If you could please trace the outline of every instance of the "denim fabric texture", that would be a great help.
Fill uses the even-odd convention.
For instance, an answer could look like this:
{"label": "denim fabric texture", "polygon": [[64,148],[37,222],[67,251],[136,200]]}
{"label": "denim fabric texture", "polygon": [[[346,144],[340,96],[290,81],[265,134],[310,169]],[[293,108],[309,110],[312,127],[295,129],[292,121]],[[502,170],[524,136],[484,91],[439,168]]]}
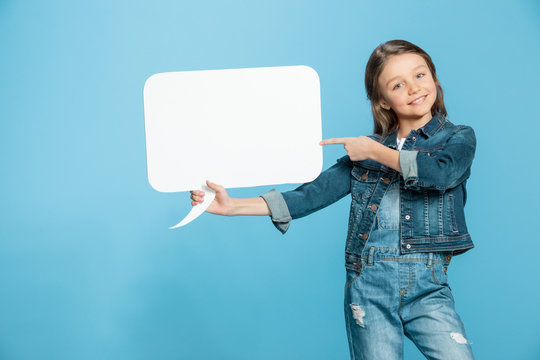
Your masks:
{"label": "denim fabric texture", "polygon": [[[333,203],[351,193],[352,197],[346,244],[346,268],[356,270],[354,263],[359,263],[374,223],[378,208],[391,183],[399,182],[399,249],[401,254],[428,252],[451,252],[455,255],[466,251],[474,246],[466,225],[464,211],[466,200],[466,181],[469,176],[476,146],[475,134],[471,126],[455,125],[438,113],[426,125],[409,133],[400,152],[400,163],[402,173],[372,160],[360,161],[351,161],[347,155],[339,159],[336,164],[323,172],[312,182],[304,184],[293,190],[281,193],[274,190],[262,195],[270,208],[272,221],[282,233],[286,233],[291,220],[308,215]],[[373,134],[371,138],[391,148],[396,148],[397,130],[383,136]]]}
{"label": "denim fabric texture", "polygon": [[447,270],[452,257],[450,252],[420,253],[401,254],[399,247],[399,181],[391,183],[382,200],[359,263],[355,264],[356,270],[347,270],[344,303],[346,325],[351,359],[367,359],[372,360],[403,359],[403,349],[404,335],[410,338],[427,359],[473,359],[472,351],[462,322],[454,307],[454,300],[448,283]]}

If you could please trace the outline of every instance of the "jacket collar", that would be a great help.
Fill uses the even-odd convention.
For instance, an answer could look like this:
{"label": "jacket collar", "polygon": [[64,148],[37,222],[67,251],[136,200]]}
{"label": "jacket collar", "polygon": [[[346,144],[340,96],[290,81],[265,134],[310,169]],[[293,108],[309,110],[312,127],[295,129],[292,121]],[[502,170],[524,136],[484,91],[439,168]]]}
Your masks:
{"label": "jacket collar", "polygon": [[[434,135],[444,125],[445,119],[441,114],[438,113],[433,116],[431,120],[422,127],[416,130],[418,133],[422,133],[428,138]],[[397,147],[396,140],[397,142],[397,134],[398,130],[396,129],[383,136],[380,138],[380,142],[389,147],[396,149]]]}
{"label": "jacket collar", "polygon": [[429,122],[422,127],[416,131],[421,132],[429,138],[429,137],[433,135],[444,125],[445,119],[440,113],[436,113]]}

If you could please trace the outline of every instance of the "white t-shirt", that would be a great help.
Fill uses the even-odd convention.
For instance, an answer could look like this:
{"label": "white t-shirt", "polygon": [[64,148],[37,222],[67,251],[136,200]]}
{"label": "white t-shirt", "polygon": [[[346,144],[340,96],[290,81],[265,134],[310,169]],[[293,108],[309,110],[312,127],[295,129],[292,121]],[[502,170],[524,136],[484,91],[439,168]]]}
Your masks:
{"label": "white t-shirt", "polygon": [[396,138],[397,140],[397,148],[399,152],[401,150],[405,140],[407,139],[405,138]]}

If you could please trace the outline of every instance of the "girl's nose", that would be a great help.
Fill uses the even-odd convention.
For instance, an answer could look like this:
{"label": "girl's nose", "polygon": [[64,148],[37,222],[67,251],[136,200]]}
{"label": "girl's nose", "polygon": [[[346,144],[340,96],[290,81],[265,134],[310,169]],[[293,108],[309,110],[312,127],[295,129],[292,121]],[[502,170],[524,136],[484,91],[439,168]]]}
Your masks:
{"label": "girl's nose", "polygon": [[413,82],[409,88],[409,93],[412,94],[416,93],[417,92],[421,89],[419,85],[415,82]]}

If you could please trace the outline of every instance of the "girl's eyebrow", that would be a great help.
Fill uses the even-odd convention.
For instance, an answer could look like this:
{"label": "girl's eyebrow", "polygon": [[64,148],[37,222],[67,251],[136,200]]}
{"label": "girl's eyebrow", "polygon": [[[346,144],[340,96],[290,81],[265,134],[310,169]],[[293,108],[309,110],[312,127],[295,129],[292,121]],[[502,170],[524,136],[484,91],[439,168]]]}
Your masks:
{"label": "girl's eyebrow", "polygon": [[[402,75],[399,75],[394,77],[387,81],[389,82],[386,83],[386,87],[387,86],[393,81],[401,76]],[[412,69],[414,71],[418,69],[424,67],[425,69],[426,65],[422,64],[420,65],[419,65]]]}

